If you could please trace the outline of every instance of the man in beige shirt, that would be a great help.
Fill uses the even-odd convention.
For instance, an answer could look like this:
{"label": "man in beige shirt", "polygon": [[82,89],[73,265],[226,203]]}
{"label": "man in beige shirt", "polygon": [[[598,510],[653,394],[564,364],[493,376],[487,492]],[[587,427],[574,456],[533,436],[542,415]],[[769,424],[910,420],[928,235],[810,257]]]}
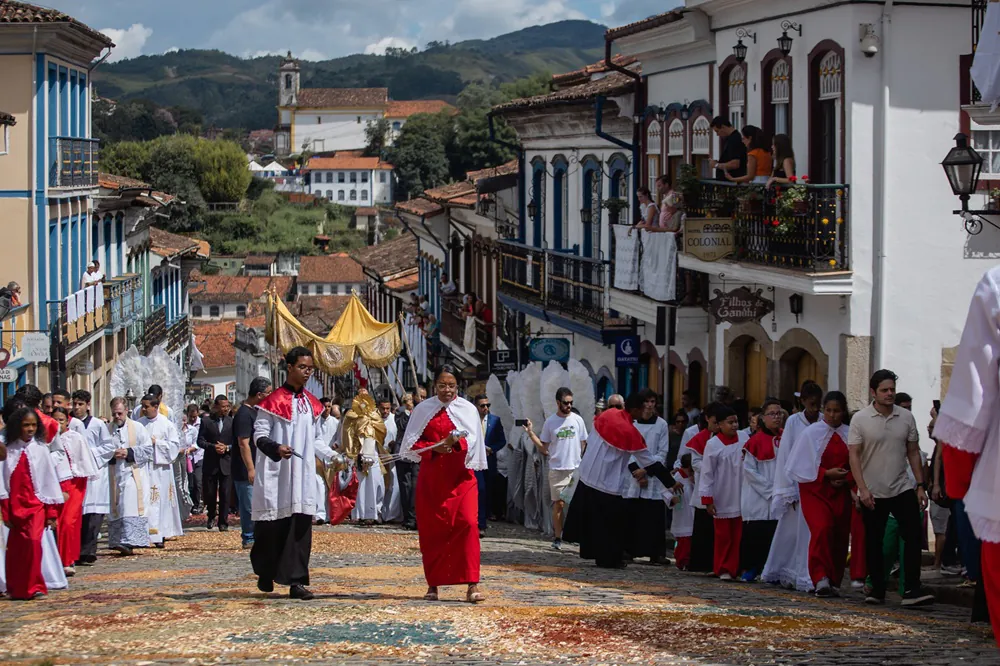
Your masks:
{"label": "man in beige shirt", "polygon": [[[851,469],[856,484],[865,527],[867,566],[872,585],[866,592],[866,604],[884,604],[886,588],[882,547],[887,520],[890,513],[897,521],[904,544],[903,563],[906,588],[902,600],[902,606],[933,604],[934,598],[920,583],[921,551],[921,511],[927,504],[916,424],[912,412],[895,405],[897,375],[888,370],[879,370],[871,377],[870,386],[873,403],[852,416],[848,440]],[[907,465],[918,482],[915,490],[907,472]]]}

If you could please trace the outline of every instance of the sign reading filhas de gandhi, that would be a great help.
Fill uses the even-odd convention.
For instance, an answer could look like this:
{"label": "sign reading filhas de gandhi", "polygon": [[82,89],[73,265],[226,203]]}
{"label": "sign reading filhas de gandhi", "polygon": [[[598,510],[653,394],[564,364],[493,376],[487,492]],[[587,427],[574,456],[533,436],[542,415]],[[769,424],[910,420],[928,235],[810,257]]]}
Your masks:
{"label": "sign reading filhas de gandhi", "polygon": [[725,322],[733,323],[754,322],[758,321],[774,310],[774,302],[763,297],[760,289],[753,291],[745,287],[740,287],[725,294],[719,289],[714,290],[715,297],[708,302],[708,311],[715,319],[717,324]]}
{"label": "sign reading filhas de gandhi", "polygon": [[683,239],[685,253],[704,261],[713,262],[730,255],[734,250],[734,229],[732,220],[728,218],[698,218],[686,217]]}

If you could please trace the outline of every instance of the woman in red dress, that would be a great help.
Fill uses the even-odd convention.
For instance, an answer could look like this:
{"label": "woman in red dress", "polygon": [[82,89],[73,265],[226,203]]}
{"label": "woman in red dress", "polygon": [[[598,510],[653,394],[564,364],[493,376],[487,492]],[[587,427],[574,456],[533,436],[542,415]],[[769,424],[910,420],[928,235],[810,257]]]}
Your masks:
{"label": "woman in red dress", "polygon": [[818,597],[836,596],[844,574],[852,522],[851,475],[847,443],[849,427],[843,422],[847,413],[846,398],[842,393],[834,391],[827,394],[823,402],[823,419],[803,430],[797,440],[787,463],[788,476],[799,483],[801,507],[810,531],[808,567]]}
{"label": "woman in red dress", "polygon": [[480,544],[478,534],[478,486],[474,471],[487,467],[481,420],[475,406],[457,395],[457,373],[449,366],[443,366],[435,376],[436,395],[421,402],[412,412],[401,448],[402,458],[421,462],[416,489],[415,508],[421,552],[428,589],[423,599],[430,601],[438,601],[438,587],[448,585],[467,585],[467,601],[475,603],[486,599],[478,589],[480,578]]}

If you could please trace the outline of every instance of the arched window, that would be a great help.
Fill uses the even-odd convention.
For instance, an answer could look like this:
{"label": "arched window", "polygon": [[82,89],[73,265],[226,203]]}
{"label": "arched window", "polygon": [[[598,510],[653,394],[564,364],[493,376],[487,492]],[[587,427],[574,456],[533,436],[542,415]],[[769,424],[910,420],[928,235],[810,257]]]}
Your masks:
{"label": "arched window", "polygon": [[[610,191],[609,198],[623,200],[627,203],[631,203],[630,191],[628,185],[628,163],[623,155],[617,154],[612,156],[609,161],[610,171]],[[618,219],[610,219],[611,223],[628,223],[629,210],[623,209],[618,212]],[[600,248],[599,240],[600,236],[595,237],[595,247]]]}
{"label": "arched window", "polygon": [[291,88],[292,86],[292,75],[290,74],[285,74],[285,86],[286,90]]}
{"label": "arched window", "polygon": [[737,64],[729,70],[727,79],[728,85],[728,117],[734,128],[740,130],[744,125],[746,97],[746,69],[744,64]]}
{"label": "arched window", "polygon": [[844,50],[833,41],[823,41],[810,54],[810,126],[809,175],[812,182],[819,184],[831,184],[843,181],[844,129],[844,112],[843,95],[844,73],[843,66]]}
{"label": "arched window", "polygon": [[531,188],[529,192],[529,203],[534,203],[534,215],[531,221],[532,227],[532,244],[536,247],[543,247],[545,236],[545,207],[546,167],[544,159],[540,156],[536,156],[532,161],[532,175]]}
{"label": "arched window", "polygon": [[790,64],[785,58],[775,62],[771,69],[770,87],[771,93],[771,104],[773,108],[773,134],[789,134],[790,80]]}
{"label": "arched window", "polygon": [[569,219],[568,180],[567,176],[568,164],[566,158],[560,155],[555,157],[552,162],[553,170],[553,203],[554,249],[565,249],[569,243]]}
{"label": "arched window", "polygon": [[685,122],[678,118],[674,118],[669,124],[668,135],[668,165],[667,170],[673,182],[676,184],[681,164],[685,163]]}
{"label": "arched window", "polygon": [[582,255],[586,257],[598,257],[600,250],[600,234],[602,178],[603,174],[601,164],[595,157],[589,156],[583,160],[582,173],[582,203],[581,218],[583,230]]}
{"label": "arched window", "polygon": [[647,176],[648,186],[651,192],[655,192],[656,186],[656,180],[661,173],[662,129],[660,122],[654,119],[649,124],[647,128],[646,144],[647,158]]}
{"label": "arched window", "polygon": [[692,128],[692,155],[710,155],[711,132],[710,121],[707,116],[700,116],[694,122]]}

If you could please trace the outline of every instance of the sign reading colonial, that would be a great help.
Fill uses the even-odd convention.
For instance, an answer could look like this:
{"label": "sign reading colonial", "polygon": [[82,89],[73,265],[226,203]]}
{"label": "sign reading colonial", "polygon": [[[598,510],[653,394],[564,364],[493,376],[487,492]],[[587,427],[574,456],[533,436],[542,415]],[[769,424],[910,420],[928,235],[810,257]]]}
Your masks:
{"label": "sign reading colonial", "polygon": [[734,228],[732,218],[699,218],[687,217],[683,236],[684,248],[685,253],[704,261],[714,262],[727,256],[734,251]]}
{"label": "sign reading colonial", "polygon": [[638,365],[640,352],[639,351],[639,337],[634,335],[620,336],[615,343],[615,363],[617,367],[621,367]]}
{"label": "sign reading colonial", "polygon": [[495,374],[500,379],[504,379],[509,372],[518,370],[517,363],[516,352],[512,350],[490,350],[488,361],[490,373]]}
{"label": "sign reading colonial", "polygon": [[716,296],[708,302],[708,311],[715,319],[717,324],[725,322],[734,323],[740,323],[758,321],[774,310],[774,302],[762,297],[762,290],[752,291],[744,286],[726,293],[718,289],[714,290]]}

